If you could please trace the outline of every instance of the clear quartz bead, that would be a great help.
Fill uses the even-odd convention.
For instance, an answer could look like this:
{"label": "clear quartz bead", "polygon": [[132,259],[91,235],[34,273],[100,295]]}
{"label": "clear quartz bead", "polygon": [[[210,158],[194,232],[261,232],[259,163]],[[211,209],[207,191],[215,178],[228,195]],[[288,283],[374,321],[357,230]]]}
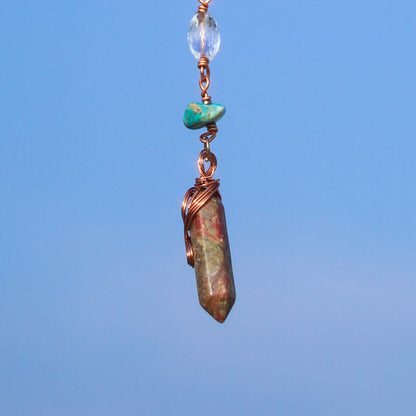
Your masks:
{"label": "clear quartz bead", "polygon": [[219,49],[221,39],[220,36],[219,29],[215,20],[209,13],[197,13],[191,20],[187,38],[191,51],[197,60],[198,59],[205,57],[212,61]]}

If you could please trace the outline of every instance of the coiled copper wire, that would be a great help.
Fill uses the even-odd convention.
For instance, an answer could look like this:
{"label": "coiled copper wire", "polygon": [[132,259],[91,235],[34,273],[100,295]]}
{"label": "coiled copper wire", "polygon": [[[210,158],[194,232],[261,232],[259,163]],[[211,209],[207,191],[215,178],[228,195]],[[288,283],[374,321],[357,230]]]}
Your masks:
{"label": "coiled copper wire", "polygon": [[198,9],[198,13],[204,14],[208,12],[208,6],[211,0],[205,0],[207,1],[199,0],[200,5]]}
{"label": "coiled copper wire", "polygon": [[[205,150],[202,150],[199,156],[198,163],[198,169],[200,174],[200,178],[196,178],[195,186],[188,190],[183,199],[181,211],[184,224],[184,235],[186,251],[187,261],[190,266],[194,268],[194,256],[190,233],[190,229],[195,216],[202,207],[207,204],[214,195],[221,200],[221,196],[219,192],[219,179],[212,179],[217,166],[217,160],[214,154]],[[205,162],[206,160],[211,163],[207,171],[205,168]]]}

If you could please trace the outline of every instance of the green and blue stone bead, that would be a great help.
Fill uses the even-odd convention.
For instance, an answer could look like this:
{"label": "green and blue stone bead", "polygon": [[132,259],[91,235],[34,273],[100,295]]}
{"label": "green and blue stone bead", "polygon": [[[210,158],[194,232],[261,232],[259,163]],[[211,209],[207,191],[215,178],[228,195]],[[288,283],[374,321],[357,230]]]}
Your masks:
{"label": "green and blue stone bead", "polygon": [[209,104],[198,103],[192,102],[186,107],[184,117],[184,125],[188,128],[193,130],[203,128],[208,124],[217,122],[222,118],[226,111],[225,106],[218,104],[213,103]]}

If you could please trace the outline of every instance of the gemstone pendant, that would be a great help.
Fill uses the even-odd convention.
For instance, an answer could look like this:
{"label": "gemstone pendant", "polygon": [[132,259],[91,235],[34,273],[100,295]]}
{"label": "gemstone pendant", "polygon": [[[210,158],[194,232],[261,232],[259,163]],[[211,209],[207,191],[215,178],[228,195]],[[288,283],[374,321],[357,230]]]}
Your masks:
{"label": "gemstone pendant", "polygon": [[[223,117],[226,108],[222,105],[213,103],[208,91],[210,84],[210,69],[209,64],[217,53],[221,42],[221,37],[216,21],[208,12],[208,6],[211,0],[199,0],[198,11],[191,21],[187,38],[192,53],[198,61],[197,65],[200,75],[199,84],[202,99],[200,103],[192,102],[186,108],[183,120],[185,126],[192,130],[206,128],[206,132],[202,133],[199,138],[204,147],[199,156],[198,165],[200,177],[195,179],[195,185],[187,190],[182,203],[181,212],[184,225],[184,236],[187,262],[190,266],[195,268],[195,272],[199,301],[202,307],[215,319],[220,323],[224,322],[234,304],[236,296],[226,222],[224,210],[219,190],[219,179],[213,178],[217,165],[217,159],[211,149],[211,144],[218,132],[217,122]],[[208,162],[210,167],[205,167]]]}

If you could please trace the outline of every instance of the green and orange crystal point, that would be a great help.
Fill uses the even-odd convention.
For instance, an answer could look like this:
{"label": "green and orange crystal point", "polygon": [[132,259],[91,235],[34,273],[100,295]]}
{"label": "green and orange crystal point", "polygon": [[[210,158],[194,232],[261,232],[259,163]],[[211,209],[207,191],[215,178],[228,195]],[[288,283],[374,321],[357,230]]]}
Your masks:
{"label": "green and orange crystal point", "polygon": [[226,222],[224,208],[220,198],[213,197],[206,205],[201,208],[194,218],[190,231],[192,244],[194,253],[194,262],[199,300],[202,307],[215,319],[222,324],[227,317],[234,304],[236,296]]}

